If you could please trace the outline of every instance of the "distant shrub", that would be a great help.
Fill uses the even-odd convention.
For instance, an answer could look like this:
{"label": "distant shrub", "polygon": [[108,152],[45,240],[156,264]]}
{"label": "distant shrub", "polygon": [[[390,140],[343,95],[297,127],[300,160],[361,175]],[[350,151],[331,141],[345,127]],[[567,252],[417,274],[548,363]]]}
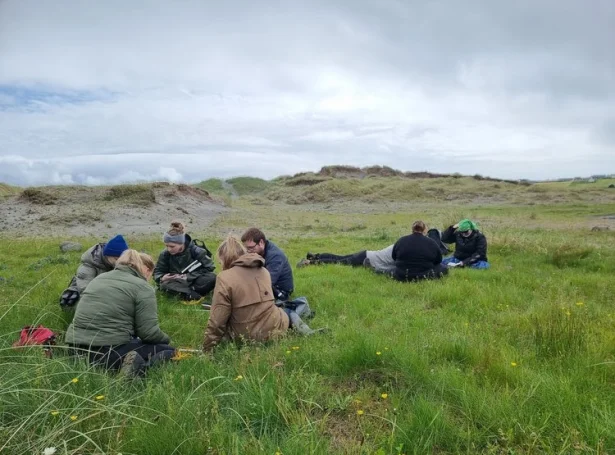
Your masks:
{"label": "distant shrub", "polygon": [[20,196],[20,199],[34,204],[43,205],[52,205],[56,203],[57,197],[53,195],[43,191],[36,188],[27,188],[23,190]]}
{"label": "distant shrub", "polygon": [[150,204],[156,201],[155,195],[151,186],[149,185],[117,185],[110,188],[104,198],[106,201],[117,200],[126,200],[135,203]]}
{"label": "distant shrub", "polygon": [[584,259],[588,258],[593,252],[593,248],[582,248],[572,245],[562,245],[553,252],[550,257],[550,262],[558,268],[571,267],[578,267]]}

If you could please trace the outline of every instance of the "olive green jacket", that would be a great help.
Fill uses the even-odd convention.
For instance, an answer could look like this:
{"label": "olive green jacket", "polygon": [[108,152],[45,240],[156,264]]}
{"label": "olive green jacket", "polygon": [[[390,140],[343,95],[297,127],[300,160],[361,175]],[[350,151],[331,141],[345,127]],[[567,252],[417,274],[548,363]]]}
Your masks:
{"label": "olive green jacket", "polygon": [[138,337],[146,344],[169,344],[170,338],[159,327],[155,292],[140,273],[128,266],[118,265],[116,269],[98,276],[91,281],[81,297],[72,322],[67,330],[65,341],[70,344],[92,346],[114,346],[129,343],[134,337]]}

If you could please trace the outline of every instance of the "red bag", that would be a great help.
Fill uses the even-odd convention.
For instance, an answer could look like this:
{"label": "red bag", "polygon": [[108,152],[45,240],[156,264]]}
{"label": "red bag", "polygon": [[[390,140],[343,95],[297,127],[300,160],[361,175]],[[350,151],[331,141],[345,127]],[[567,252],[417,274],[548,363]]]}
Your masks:
{"label": "red bag", "polygon": [[56,334],[49,329],[41,325],[36,327],[30,326],[25,326],[21,331],[19,340],[13,343],[13,347],[16,347],[32,345],[40,345],[44,346],[45,355],[51,358],[51,346],[55,344]]}

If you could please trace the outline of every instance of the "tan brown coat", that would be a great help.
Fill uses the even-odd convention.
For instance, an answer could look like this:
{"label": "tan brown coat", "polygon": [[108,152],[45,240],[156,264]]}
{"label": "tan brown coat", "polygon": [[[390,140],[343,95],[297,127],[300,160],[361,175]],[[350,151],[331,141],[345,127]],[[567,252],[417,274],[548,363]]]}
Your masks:
{"label": "tan brown coat", "polygon": [[274,300],[269,272],[264,267],[265,261],[261,256],[255,253],[248,253],[237,259],[230,268],[221,272],[218,276],[213,294],[211,312],[205,334],[203,348],[205,352],[211,351],[222,339],[228,337],[232,339],[240,337],[251,340],[264,341],[287,330],[289,326],[289,319],[286,313],[274,304]]}

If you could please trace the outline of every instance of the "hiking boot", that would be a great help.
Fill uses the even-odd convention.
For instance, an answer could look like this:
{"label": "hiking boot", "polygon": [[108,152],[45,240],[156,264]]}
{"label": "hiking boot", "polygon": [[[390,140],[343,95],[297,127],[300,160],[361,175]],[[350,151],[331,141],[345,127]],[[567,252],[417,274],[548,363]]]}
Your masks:
{"label": "hiking boot", "polygon": [[146,363],[140,354],[136,351],[131,351],[125,355],[122,362],[122,365],[119,372],[120,376],[121,376],[127,379],[133,379],[142,376],[144,373]]}
{"label": "hiking boot", "polygon": [[306,336],[310,336],[319,333],[324,333],[328,332],[328,328],[322,328],[314,330],[309,327],[301,318],[296,312],[292,311],[289,316],[291,328],[301,335]]}
{"label": "hiking boot", "polygon": [[310,260],[314,260],[318,259],[318,253],[315,254],[313,253],[308,252],[306,255],[306,259]]}
{"label": "hiking boot", "polygon": [[299,268],[301,268],[311,264],[311,260],[309,259],[302,259],[302,260],[298,262],[296,267]]}

